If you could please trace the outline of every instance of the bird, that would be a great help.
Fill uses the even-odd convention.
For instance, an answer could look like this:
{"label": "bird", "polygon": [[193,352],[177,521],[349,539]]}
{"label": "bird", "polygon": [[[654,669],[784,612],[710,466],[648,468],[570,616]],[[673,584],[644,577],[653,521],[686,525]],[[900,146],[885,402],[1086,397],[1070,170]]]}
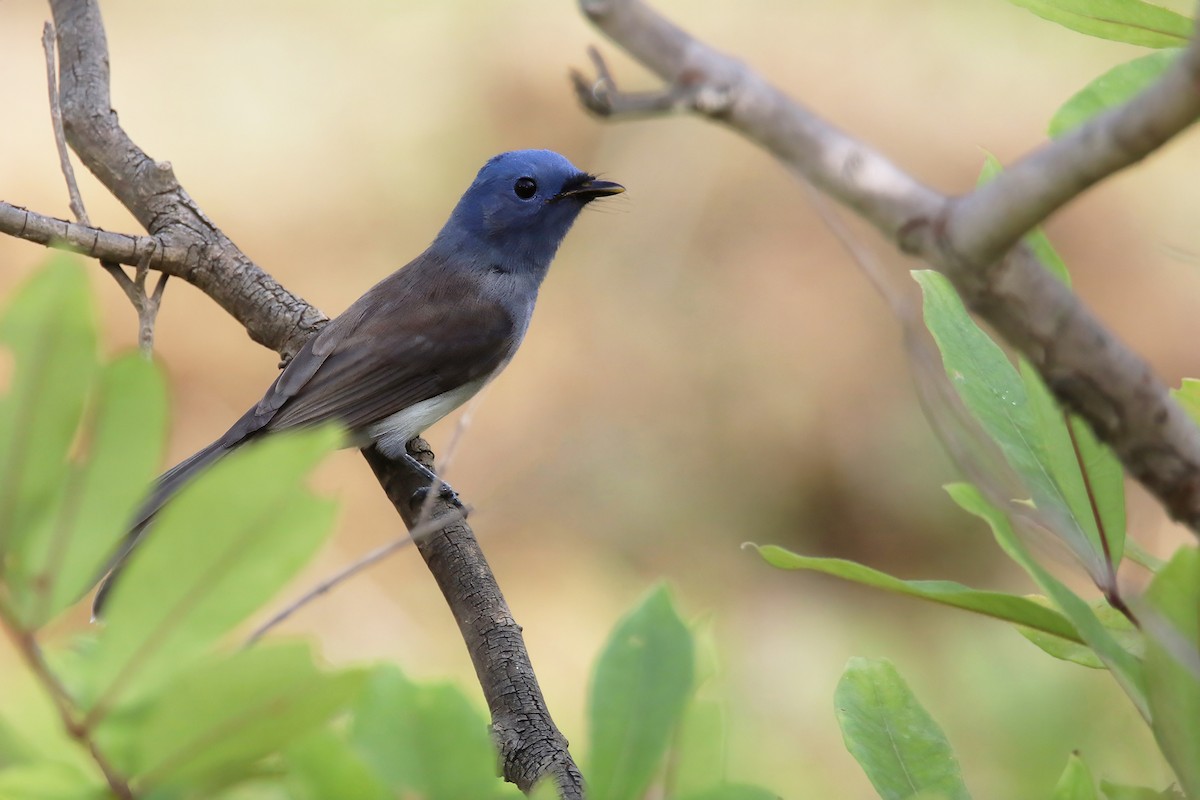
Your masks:
{"label": "bird", "polygon": [[[584,207],[593,200],[623,192],[624,186],[578,169],[564,156],[549,150],[519,150],[497,154],[483,165],[428,248],[405,266],[387,276],[305,342],[266,391],[263,397],[220,437],[159,477],[109,564],[93,603],[93,616],[98,619],[127,559],[150,528],[155,514],[191,479],[228,453],[264,435],[337,421],[349,432],[347,446],[374,446],[388,458],[406,460],[436,485],[439,479],[406,451],[407,443],[476,394],[510,362],[526,334],[540,287],[559,246]],[[440,490],[457,503],[457,495],[443,483]]]}

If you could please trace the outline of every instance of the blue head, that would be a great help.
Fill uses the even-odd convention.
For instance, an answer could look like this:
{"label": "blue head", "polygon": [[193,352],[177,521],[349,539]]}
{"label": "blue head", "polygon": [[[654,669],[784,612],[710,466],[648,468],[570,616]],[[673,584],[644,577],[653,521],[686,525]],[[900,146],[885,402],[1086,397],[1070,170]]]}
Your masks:
{"label": "blue head", "polygon": [[481,168],[474,181],[460,200],[431,248],[446,255],[511,271],[532,272],[539,278],[544,275],[560,243],[585,205],[596,198],[625,191],[620,184],[600,180],[576,168],[563,155],[547,150],[524,150],[504,153],[492,158]]}

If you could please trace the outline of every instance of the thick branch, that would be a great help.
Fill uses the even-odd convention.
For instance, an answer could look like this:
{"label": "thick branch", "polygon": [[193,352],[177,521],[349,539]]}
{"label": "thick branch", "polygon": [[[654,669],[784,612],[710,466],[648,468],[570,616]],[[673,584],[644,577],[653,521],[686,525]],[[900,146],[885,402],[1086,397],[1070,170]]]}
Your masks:
{"label": "thick branch", "polygon": [[1064,406],[1081,415],[1116,452],[1128,470],[1160,499],[1171,515],[1200,533],[1200,432],[1169,394],[1147,363],[1113,336],[1073,293],[1052,277],[1019,240],[1029,229],[1094,183],[1144,157],[1200,117],[1200,38],[1194,38],[1182,56],[1158,82],[1137,97],[1023,159],[991,183],[955,200],[924,186],[866,144],[838,130],[790,98],[740,62],[693,38],[640,0],[581,0],[581,9],[598,28],[667,83],[657,102],[645,93],[622,95],[600,62],[595,80],[573,75],[578,97],[588,109],[605,116],[689,110],[727,125],[773,153],[783,164],[860,214],[905,251],[917,255],[948,276],[969,306],[1032,362]]}
{"label": "thick branch", "polygon": [[[525,648],[520,626],[516,623],[467,521],[460,520],[431,537],[416,537],[416,543],[454,614],[490,706],[493,736],[500,752],[505,777],[527,793],[543,775],[554,778],[562,798],[584,798],[582,778],[568,751],[568,743],[552,721]],[[403,462],[389,461],[373,448],[362,452],[410,530],[419,523],[422,503],[412,501],[418,490],[429,488],[427,479]],[[410,451],[429,467],[433,467],[433,454],[421,439],[410,445]],[[432,519],[454,512],[455,508],[439,498],[430,511]]]}
{"label": "thick branch", "polygon": [[178,276],[198,287],[246,327],[252,340],[290,356],[326,317],[282,286],[240,251],[204,214],[177,181],[169,163],[152,159],[125,134],[110,103],[107,44],[96,0],[50,0],[59,41],[59,79],[64,128],[69,142],[84,164],[166,250],[182,249],[190,254]]}
{"label": "thick branch", "polygon": [[[195,284],[243,324],[253,339],[289,357],[326,318],[253,264],[204,214],[178,183],[168,163],[151,160],[122,130],[110,105],[107,44],[96,0],[50,0],[59,39],[60,88],[64,127],[69,142],[82,161],[146,228],[152,237],[121,236],[50,218],[0,203],[0,231],[49,245],[59,239],[94,255],[127,264],[146,263]],[[582,798],[582,781],[539,691],[520,633],[467,523],[460,521],[421,541],[421,550],[461,626],[493,716],[493,727],[502,752],[505,778],[528,791],[541,776],[553,775],[564,798]],[[423,482],[374,452],[367,458],[409,528],[416,522],[408,500]],[[433,458],[425,443],[417,440],[426,458]]]}
{"label": "thick branch", "polygon": [[1027,232],[1091,186],[1118,171],[1142,160],[1200,118],[1200,35],[1196,36],[1160,79],[1125,104],[1109,110],[1088,123],[1047,144],[1008,167],[1001,176],[957,200],[947,220],[946,240],[961,254],[969,254],[973,264],[984,265],[998,259]]}

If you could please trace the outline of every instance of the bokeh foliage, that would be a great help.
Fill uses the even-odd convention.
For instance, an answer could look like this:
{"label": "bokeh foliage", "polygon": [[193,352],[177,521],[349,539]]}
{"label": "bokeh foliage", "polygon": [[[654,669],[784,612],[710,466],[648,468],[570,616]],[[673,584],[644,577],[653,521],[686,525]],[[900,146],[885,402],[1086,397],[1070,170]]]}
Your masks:
{"label": "bokeh foliage", "polygon": [[[0,341],[15,355],[15,376],[0,409],[5,461],[0,490],[7,532],[0,545],[0,620],[15,640],[46,702],[29,702],[21,719],[0,719],[0,798],[7,800],[98,798],[125,791],[144,798],[383,798],[400,796],[447,800],[519,797],[520,793],[500,780],[486,720],[456,685],[412,682],[395,664],[330,670],[304,641],[270,641],[231,648],[230,635],[309,561],[332,529],[334,505],[307,490],[303,482],[318,462],[342,441],[341,431],[328,427],[266,438],[235,451],[182,490],[154,521],[153,533],[134,551],[95,631],[61,640],[46,635],[45,626],[91,587],[133,516],[162,447],[167,400],[157,365],[134,353],[101,365],[84,267],[70,257],[56,257],[15,295],[0,322]],[[667,764],[701,764],[722,746],[723,726],[710,715],[687,713],[696,701],[695,637],[660,586],[619,622],[596,664],[589,700],[591,797],[635,800],[654,787],[697,784]],[[707,763],[698,786],[678,795],[693,800],[771,800],[770,791],[728,781]],[[94,495],[108,481],[122,487],[103,504]],[[33,728],[58,731],[46,740],[23,735]]]}

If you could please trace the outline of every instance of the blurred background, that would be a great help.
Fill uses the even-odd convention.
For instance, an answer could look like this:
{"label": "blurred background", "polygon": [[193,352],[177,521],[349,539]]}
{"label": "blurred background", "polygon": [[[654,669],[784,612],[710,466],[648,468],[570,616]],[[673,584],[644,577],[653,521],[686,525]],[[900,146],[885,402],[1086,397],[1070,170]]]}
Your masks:
{"label": "blurred background", "polygon": [[[588,68],[585,47],[598,43],[625,89],[655,89],[656,83],[590,28],[572,3],[266,2],[149,3],[104,0],[116,108],[127,131],[153,157],[171,161],[182,184],[212,219],[266,270],[331,316],[426,246],[484,159],[507,148],[550,147],[630,190],[587,211],[559,253],[522,352],[477,406],[446,477],[476,509],[471,519],[525,634],[552,712],[582,757],[588,669],[615,620],[658,579],[673,585],[685,614],[710,631],[723,667],[710,692],[728,699],[730,777],[764,783],[789,798],[876,796],[840,742],[831,695],[850,655],[890,656],[954,743],[977,797],[1046,797],[1073,749],[1113,780],[1164,785],[1170,778],[1133,709],[1105,675],[1049,659],[1006,626],[812,575],[776,572],[738,546],[747,540],[860,561],[907,578],[943,578],[1006,591],[1034,591],[976,521],[955,509],[939,487],[958,478],[917,405],[895,319],[814,212],[802,188],[766,155],[726,130],[689,118],[604,124],[580,111],[567,84],[569,67]],[[656,5],[697,36],[742,59],[839,126],[873,143],[926,183],[951,193],[970,189],[987,149],[1008,162],[1039,144],[1052,111],[1096,74],[1143,51],[1079,36],[998,0],[661,2]],[[1071,205],[1048,226],[1087,302],[1171,384],[1199,374],[1195,298],[1200,290],[1200,137],[1190,134]],[[472,669],[452,619],[417,553],[409,549],[296,615],[285,631],[315,637],[331,663],[395,659],[416,676],[455,678],[477,697]],[[278,361],[194,288],[173,280],[157,328],[157,352],[171,375],[174,409],[170,464],[219,435],[269,384]],[[69,214],[50,129],[40,37],[46,7],[24,2],[0,4],[0,198],[57,216]],[[340,529],[291,594],[403,530],[358,453],[344,451],[321,467],[315,486],[341,500]],[[111,352],[134,346],[137,319],[112,281],[94,271]],[[1159,554],[1187,539],[1133,486],[1130,531]],[[0,299],[43,260],[42,248],[0,236]],[[85,173],[80,182],[94,224],[135,233],[135,222]],[[861,237],[901,276],[912,267],[864,229]],[[453,417],[427,436],[440,454],[454,431]],[[14,686],[15,658],[0,649],[0,684]],[[64,632],[86,624],[82,610],[61,624]],[[1061,572],[1085,584],[1064,560]]]}

